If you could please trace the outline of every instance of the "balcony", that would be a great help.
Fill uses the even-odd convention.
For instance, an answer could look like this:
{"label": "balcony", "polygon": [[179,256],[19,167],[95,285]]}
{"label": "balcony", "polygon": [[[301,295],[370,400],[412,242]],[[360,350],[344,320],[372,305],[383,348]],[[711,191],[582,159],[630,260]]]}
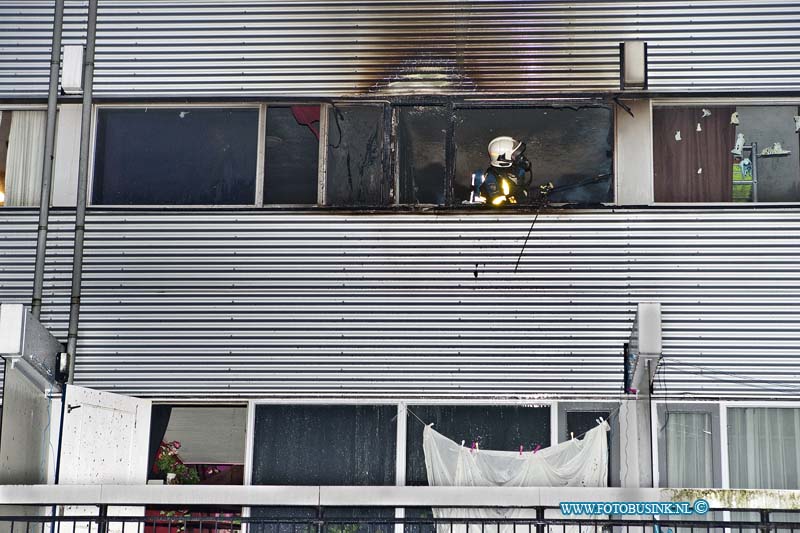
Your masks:
{"label": "balcony", "polygon": [[[517,533],[622,531],[626,533],[684,531],[698,532],[725,531],[800,532],[800,491],[691,489],[581,488],[517,488],[298,486],[203,486],[39,485],[35,486],[0,486],[0,531],[11,533],[53,531],[77,533],[225,533],[254,531],[260,533],[426,533]],[[605,502],[610,505],[632,502],[687,502],[690,506],[702,497],[709,503],[708,512],[685,515],[562,514],[560,504],[564,502]],[[199,506],[236,506],[242,511],[221,516],[194,516],[188,511]],[[155,516],[144,516],[144,505],[176,510]]]}

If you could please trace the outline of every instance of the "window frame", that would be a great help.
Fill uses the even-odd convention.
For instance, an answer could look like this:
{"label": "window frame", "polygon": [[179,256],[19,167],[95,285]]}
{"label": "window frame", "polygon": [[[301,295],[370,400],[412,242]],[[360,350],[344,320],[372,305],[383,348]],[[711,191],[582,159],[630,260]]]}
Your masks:
{"label": "window frame", "polygon": [[[566,442],[566,437],[559,432],[567,427],[567,413],[580,412],[605,411],[612,413],[618,412],[622,406],[622,401],[603,401],[599,400],[582,402],[574,401],[563,401],[557,402],[557,425],[557,433],[553,442],[557,443]],[[608,461],[608,469],[609,487],[621,487],[620,472],[621,461],[620,440],[621,427],[620,427],[619,416],[612,415],[608,421],[611,429],[609,437],[610,445]]]}
{"label": "window frame", "polygon": [[[195,102],[186,104],[172,103],[155,103],[151,104],[129,103],[94,104],[92,113],[90,147],[90,161],[88,165],[88,177],[86,203],[87,207],[117,209],[159,209],[166,208],[179,210],[203,208],[226,209],[256,208],[263,206],[264,162],[266,134],[266,104],[260,103],[230,103]],[[119,205],[99,203],[93,203],[93,198],[97,141],[98,118],[100,111],[111,109],[150,109],[148,108],[163,109],[258,109],[258,133],[256,153],[255,197],[252,204],[182,204],[178,205],[168,204],[153,204]]]}
{"label": "window frame", "polygon": [[[0,101],[0,112],[11,112],[13,117],[13,112],[18,111],[38,111],[47,112],[47,106],[42,104],[19,104],[1,103]],[[28,206],[9,206],[4,203],[0,206],[0,210],[16,209],[20,210],[31,209],[40,210],[40,205]],[[58,124],[58,115],[60,110],[60,106],[57,106],[56,111],[56,129]],[[53,200],[53,191],[54,187],[51,187],[50,203],[52,204]],[[55,152],[57,143],[54,143],[53,150],[54,157],[56,156]],[[55,161],[53,164],[53,174],[55,174]]]}
{"label": "window frame", "polygon": [[654,419],[654,431],[656,435],[657,449],[657,462],[659,475],[657,482],[659,488],[668,488],[666,476],[667,468],[665,423],[667,413],[678,413],[707,414],[711,416],[711,425],[714,430],[712,434],[712,483],[714,487],[722,486],[723,479],[722,458],[723,458],[722,447],[723,436],[722,431],[727,429],[721,422],[721,414],[722,406],[718,403],[673,403],[664,401],[656,403],[655,410],[657,415]]}
{"label": "window frame", "polygon": [[[454,119],[449,120],[445,141],[445,161],[446,173],[444,181],[446,204],[409,204],[400,202],[400,163],[398,155],[399,122],[400,108],[413,106],[447,107],[451,109],[476,109],[562,107],[572,101],[541,101],[441,102],[410,102],[361,99],[333,101],[322,101],[311,99],[302,102],[293,101],[211,102],[118,102],[98,103],[93,105],[90,135],[90,155],[86,201],[86,207],[116,209],[160,209],[167,208],[176,210],[205,208],[220,209],[246,209],[258,208],[309,210],[328,207],[357,210],[362,209],[370,210],[376,207],[351,205],[331,206],[327,199],[328,141],[330,137],[331,122],[329,118],[331,109],[338,106],[373,106],[382,108],[384,121],[384,157],[383,170],[390,194],[389,203],[382,207],[389,209],[407,208],[424,211],[432,208],[457,211],[465,207],[453,198],[455,182],[455,149],[453,135]],[[144,109],[168,109],[210,108],[215,109],[259,109],[255,197],[252,203],[223,205],[215,204],[141,204],[125,206],[93,202],[98,121],[100,111],[110,109]],[[270,106],[318,105],[320,109],[319,131],[320,135],[317,168],[317,202],[313,204],[269,204],[263,202],[267,128],[267,111]],[[611,202],[602,202],[602,206],[617,206],[616,135],[612,135],[612,168],[613,198]],[[616,132],[616,115],[612,113],[612,132]],[[602,102],[593,100],[587,104],[602,106]],[[28,109],[41,106],[24,106]],[[553,206],[565,205],[553,202]]]}
{"label": "window frame", "polygon": [[[746,97],[721,98],[715,97],[703,98],[693,97],[691,98],[651,98],[651,110],[650,125],[651,145],[653,149],[650,159],[650,186],[654,192],[655,186],[655,177],[653,171],[653,164],[656,146],[651,114],[658,108],[668,107],[731,106],[796,106],[800,107],[800,97],[766,97],[762,98]],[[787,206],[791,207],[800,206],[800,202],[793,202],[789,201],[781,202],[760,201],[750,202],[657,202],[653,197],[649,205],[656,207],[702,207],[743,208],[752,208],[756,206],[774,207],[781,206]]]}

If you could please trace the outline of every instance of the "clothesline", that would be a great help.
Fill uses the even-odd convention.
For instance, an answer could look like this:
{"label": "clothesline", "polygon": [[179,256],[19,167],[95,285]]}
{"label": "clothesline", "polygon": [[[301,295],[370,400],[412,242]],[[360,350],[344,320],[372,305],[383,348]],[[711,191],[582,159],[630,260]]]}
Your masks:
{"label": "clothesline", "polygon": [[[411,409],[407,406],[405,406],[405,410],[409,413],[415,418],[424,426],[434,425],[432,423],[427,423]],[[613,417],[617,415],[623,404],[619,404],[618,406],[613,409],[608,415],[606,421],[610,421]],[[576,437],[573,436],[572,439],[580,439],[586,435],[592,428],[581,433]]]}

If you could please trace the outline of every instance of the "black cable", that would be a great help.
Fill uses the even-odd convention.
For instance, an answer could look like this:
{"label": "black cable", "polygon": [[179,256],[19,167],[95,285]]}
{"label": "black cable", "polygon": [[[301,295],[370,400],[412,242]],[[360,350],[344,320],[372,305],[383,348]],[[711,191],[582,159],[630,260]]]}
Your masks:
{"label": "black cable", "polygon": [[735,381],[719,379],[713,375],[703,374],[702,371],[727,375],[735,378],[739,378],[739,375],[720,370],[684,362],[676,359],[671,362],[679,366],[686,366],[699,369],[702,373],[692,373],[692,375],[701,375],[713,381],[728,383],[734,383],[759,389],[768,392],[793,392],[800,393],[800,386],[792,386],[788,385],[784,387],[780,387],[776,388],[759,386],[757,382],[753,381],[749,382],[741,379]]}
{"label": "black cable", "polygon": [[516,273],[518,269],[521,259],[524,253],[525,249],[533,228],[537,220],[542,207],[545,204],[541,203],[537,208],[534,218],[530,226],[522,247],[518,256],[515,267],[514,272]]}

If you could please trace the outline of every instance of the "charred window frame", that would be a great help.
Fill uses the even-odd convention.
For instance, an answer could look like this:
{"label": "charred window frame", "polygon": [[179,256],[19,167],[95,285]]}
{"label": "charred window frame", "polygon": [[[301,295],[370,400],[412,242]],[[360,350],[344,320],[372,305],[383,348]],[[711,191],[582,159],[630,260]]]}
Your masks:
{"label": "charred window frame", "polygon": [[451,160],[448,172],[452,185],[452,205],[458,205],[468,198],[472,187],[472,173],[489,169],[487,146],[492,139],[499,136],[510,136],[526,144],[525,154],[531,163],[533,177],[531,191],[549,183],[555,185],[548,197],[551,203],[587,206],[613,203],[615,195],[613,175],[614,125],[612,105],[597,102],[559,103],[542,103],[526,105],[456,106],[453,111]]}
{"label": "charred window frame", "polygon": [[[138,111],[184,110],[191,116],[193,109],[200,113],[214,110],[236,112],[247,110],[257,114],[257,131],[248,131],[246,144],[255,144],[254,192],[248,183],[247,201],[220,201],[200,195],[207,202],[127,202],[127,205],[146,206],[170,205],[174,207],[286,207],[307,208],[318,207],[379,209],[394,206],[421,206],[462,207],[471,187],[468,182],[473,171],[485,169],[489,164],[486,146],[491,137],[505,133],[519,135],[507,124],[511,117],[547,117],[563,114],[591,126],[597,124],[596,115],[608,114],[594,131],[594,157],[607,173],[608,185],[604,192],[582,202],[556,191],[550,202],[594,204],[613,202],[611,171],[613,163],[613,121],[610,106],[596,102],[555,106],[546,102],[521,105],[509,102],[473,103],[433,100],[414,103],[360,101],[241,104],[102,104],[95,107],[93,140],[94,164],[91,170],[89,198],[93,206],[115,204],[95,197],[98,150],[98,115],[108,109]],[[553,119],[548,128],[539,126],[540,138],[527,148],[534,167],[534,187],[540,180],[553,181],[551,174],[536,174],[551,151],[546,142],[553,131],[582,141],[587,136],[558,130],[561,121]],[[582,151],[584,146],[576,142],[561,150],[563,159],[574,160],[571,150]],[[587,186],[579,180],[565,188]],[[602,188],[605,183],[587,185]]]}

